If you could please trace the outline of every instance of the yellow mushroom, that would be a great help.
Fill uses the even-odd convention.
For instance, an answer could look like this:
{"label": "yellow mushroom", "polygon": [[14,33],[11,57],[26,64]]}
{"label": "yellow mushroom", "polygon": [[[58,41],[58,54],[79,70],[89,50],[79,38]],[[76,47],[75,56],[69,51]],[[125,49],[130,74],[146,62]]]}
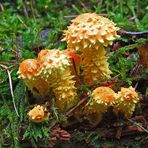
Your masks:
{"label": "yellow mushroom", "polygon": [[138,93],[137,93],[133,87],[126,88],[122,87],[121,89],[122,90],[118,92],[118,99],[116,101],[116,106],[115,104],[114,108],[115,113],[119,114],[117,113],[122,112],[126,118],[130,118],[135,110],[136,105],[139,101]]}
{"label": "yellow mushroom", "polygon": [[[40,75],[45,79],[53,90],[54,93],[56,98],[55,103],[55,104],[58,108],[61,111],[65,111],[74,105],[77,101],[76,97],[77,97],[76,89],[75,85],[75,81],[73,79],[74,76],[71,73],[70,68],[69,57],[62,52],[55,49],[51,49],[53,50],[44,51],[41,51],[42,53],[39,53],[38,59],[37,59],[40,65],[39,74]],[[45,54],[42,54],[43,52]]]}
{"label": "yellow mushroom", "polygon": [[71,24],[65,32],[63,41],[66,41],[69,48],[82,51],[82,64],[84,65],[84,69],[83,73],[85,82],[87,83],[91,83],[97,80],[100,80],[104,78],[109,78],[111,73],[109,69],[109,65],[107,61],[107,57],[105,56],[106,52],[104,47],[108,47],[107,46],[112,44],[113,40],[118,37],[117,32],[118,29],[112,21],[95,13],[86,13],[80,15],[73,20]]}
{"label": "yellow mushroom", "polygon": [[111,88],[107,87],[99,87],[94,90],[93,91],[90,97],[90,99],[86,105],[85,104],[84,111],[84,115],[86,115],[90,121],[91,119],[90,117],[92,113],[93,117],[95,113],[96,114],[98,115],[96,116],[101,122],[102,117],[102,113],[105,113],[109,107],[113,106],[115,103],[115,102],[117,95]]}
{"label": "yellow mushroom", "polygon": [[19,78],[23,79],[25,83],[28,88],[32,93],[35,98],[40,99],[44,98],[49,95],[49,86],[47,82],[42,78],[39,76],[38,75],[39,65],[37,61],[38,60],[32,59],[28,59],[26,60],[25,60],[20,64],[18,72],[19,76]]}
{"label": "yellow mushroom", "polygon": [[35,106],[32,110],[31,109],[28,113],[29,118],[32,122],[39,123],[44,121],[48,118],[48,114],[45,112],[47,111],[45,107],[40,105]]}

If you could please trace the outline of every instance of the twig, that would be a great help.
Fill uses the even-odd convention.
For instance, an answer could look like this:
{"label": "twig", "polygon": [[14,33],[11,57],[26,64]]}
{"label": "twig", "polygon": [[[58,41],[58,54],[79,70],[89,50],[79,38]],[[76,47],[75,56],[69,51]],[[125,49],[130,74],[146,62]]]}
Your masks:
{"label": "twig", "polygon": [[26,29],[30,29],[29,28],[17,14],[17,16],[18,20],[23,24]]}
{"label": "twig", "polygon": [[111,83],[115,81],[117,77],[118,77],[122,74],[118,74],[114,77],[106,80],[101,80],[98,82],[93,83],[88,86],[89,88],[101,86],[100,85],[107,83],[105,82],[110,82],[108,83],[112,82]]}
{"label": "twig", "polygon": [[78,16],[76,15],[72,15],[68,16],[64,16],[64,18],[74,18]]}
{"label": "twig", "polygon": [[85,98],[83,99],[78,102],[76,106],[75,106],[67,112],[66,111],[66,116],[68,116],[73,112],[77,109],[75,108],[77,108],[82,104],[88,100],[88,98]]}
{"label": "twig", "polygon": [[3,7],[2,3],[0,3],[0,7],[2,11],[4,11],[4,7]]}
{"label": "twig", "polygon": [[148,133],[148,130],[146,129],[136,122],[130,119],[127,120],[129,121],[135,125],[139,127],[144,131],[147,133]]}
{"label": "twig", "polygon": [[14,108],[17,115],[19,118],[18,110],[17,110],[14,98],[13,89],[11,76],[11,72],[10,72],[8,67],[2,64],[0,64],[0,66],[6,70],[8,74],[9,82],[11,94]]}
{"label": "twig", "polygon": [[140,32],[136,32],[128,31],[121,29],[118,31],[119,36],[120,35],[126,35],[140,37],[148,37],[148,31]]}
{"label": "twig", "polygon": [[22,2],[24,13],[27,19],[29,18],[28,13],[26,7],[26,0],[22,0]]}
{"label": "twig", "polygon": [[137,82],[134,87],[136,89],[138,86],[139,82]]}
{"label": "twig", "polygon": [[33,0],[30,0],[30,6],[33,18],[35,18],[35,16],[33,6]]}
{"label": "twig", "polygon": [[[64,16],[64,18],[74,18],[78,16],[79,15],[70,15],[68,16]],[[101,16],[107,16],[107,14],[98,14]]]}

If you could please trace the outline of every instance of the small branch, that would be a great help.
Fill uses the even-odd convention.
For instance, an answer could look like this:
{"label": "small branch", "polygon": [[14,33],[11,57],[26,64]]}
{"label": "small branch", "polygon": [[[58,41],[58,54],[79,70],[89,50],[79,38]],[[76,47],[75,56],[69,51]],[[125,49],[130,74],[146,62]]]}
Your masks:
{"label": "small branch", "polygon": [[103,86],[108,86],[109,84],[109,86],[114,84],[116,80],[116,78],[120,76],[120,74],[119,74],[114,77],[106,80],[102,80],[98,82],[93,83],[88,86],[90,89],[93,89],[100,86],[105,85]]}
{"label": "small branch", "polygon": [[123,34],[123,36],[126,35],[130,36],[143,37],[148,37],[148,31],[140,32],[136,32],[128,31],[121,29],[118,31],[118,34],[122,36]]}
{"label": "small branch", "polygon": [[[79,15],[71,15],[67,16],[64,16],[64,18],[74,18],[78,16]],[[98,15],[106,17],[108,15],[106,14],[100,14]]]}
{"label": "small branch", "polygon": [[129,121],[138,127],[139,127],[144,131],[147,133],[148,133],[148,130],[146,129],[136,122],[130,119],[127,120]]}
{"label": "small branch", "polygon": [[9,82],[11,94],[14,108],[17,115],[19,118],[18,110],[17,110],[14,98],[13,89],[11,76],[11,72],[10,72],[8,67],[4,65],[0,64],[0,66],[6,70],[8,74]]}
{"label": "small branch", "polygon": [[27,19],[29,18],[28,13],[26,7],[26,0],[22,0],[22,2],[24,13]]}
{"label": "small branch", "polygon": [[68,116],[73,112],[82,104],[88,100],[88,98],[85,98],[81,100],[76,104],[78,105],[75,106],[67,112],[66,111],[66,116]]}
{"label": "small branch", "polygon": [[33,0],[30,0],[30,6],[33,18],[35,18],[35,16],[33,6]]}
{"label": "small branch", "polygon": [[74,18],[78,16],[76,15],[72,15],[68,16],[64,16],[64,18]]}
{"label": "small branch", "polygon": [[4,11],[4,7],[3,7],[2,3],[0,3],[0,7],[2,11]]}
{"label": "small branch", "polygon": [[30,29],[29,28],[17,14],[18,21],[19,20],[21,22],[26,29]]}

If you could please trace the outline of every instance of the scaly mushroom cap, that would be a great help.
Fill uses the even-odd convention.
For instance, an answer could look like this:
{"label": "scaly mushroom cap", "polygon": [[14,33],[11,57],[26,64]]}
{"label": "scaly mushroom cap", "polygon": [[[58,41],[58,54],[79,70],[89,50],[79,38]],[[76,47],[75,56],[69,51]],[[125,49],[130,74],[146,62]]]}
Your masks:
{"label": "scaly mushroom cap", "polygon": [[48,96],[49,92],[49,86],[47,82],[42,78],[38,75],[39,68],[39,64],[37,60],[33,59],[28,59],[26,60],[25,60],[20,64],[18,72],[19,76],[20,79],[21,77],[24,81],[29,90],[31,91],[34,97],[40,99],[45,97]]}
{"label": "scaly mushroom cap", "polygon": [[68,30],[66,30],[64,36],[66,37],[62,40],[65,41],[66,41],[68,45],[68,48],[79,50],[86,48],[90,48],[92,47],[99,48],[100,45],[107,46],[112,44],[112,43],[115,38],[119,37],[116,32],[119,30],[112,21],[107,18],[97,15],[99,14],[93,13],[86,13],[80,15],[73,20],[72,19],[72,23],[68,28]]}
{"label": "scaly mushroom cap", "polygon": [[123,99],[130,102],[137,103],[139,99],[138,96],[138,95],[134,88],[133,87],[125,88],[122,87],[120,92],[118,93],[121,98],[122,96],[122,100]]}
{"label": "scaly mushroom cap", "polygon": [[25,60],[20,64],[18,72],[19,76],[19,78],[26,79],[32,79],[37,76],[39,65],[37,61],[38,60],[32,59],[28,59],[26,60]]}
{"label": "scaly mushroom cap", "polygon": [[46,109],[46,108],[40,105],[35,106],[32,110],[31,109],[28,113],[29,119],[34,122],[39,123],[46,120],[47,118],[47,114],[45,113]]}
{"label": "scaly mushroom cap", "polygon": [[[55,49],[51,49],[53,50],[49,50],[46,52],[43,51],[42,53],[39,53],[39,57],[37,59],[38,63],[39,61],[40,66],[39,75],[42,75],[43,77],[48,79],[48,77],[50,77],[52,75],[57,75],[58,73],[62,73],[65,69],[67,67],[70,65],[68,59],[68,57],[60,51],[59,51]],[[44,53],[46,54],[41,54]]]}
{"label": "scaly mushroom cap", "polygon": [[92,92],[91,97],[88,103],[86,104],[85,109],[86,114],[95,113],[95,112],[100,113],[106,112],[106,111],[108,108],[109,107],[113,105],[114,105],[117,95],[116,94],[111,88],[107,87],[99,87],[97,88]]}
{"label": "scaly mushroom cap", "polygon": [[114,109],[117,114],[120,111],[124,113],[125,117],[129,118],[130,117],[131,117],[135,109],[135,103],[136,105],[139,101],[138,93],[137,93],[133,87],[125,88],[123,88],[122,86],[121,91],[118,92],[118,99],[116,100],[117,104],[115,105],[115,109]]}
{"label": "scaly mushroom cap", "polygon": [[63,53],[69,56],[69,57],[71,64],[71,68],[72,74],[77,75],[81,74],[80,73],[80,68],[81,58],[79,54],[77,54],[77,52],[75,50],[71,49],[65,49],[67,50],[63,50]]}

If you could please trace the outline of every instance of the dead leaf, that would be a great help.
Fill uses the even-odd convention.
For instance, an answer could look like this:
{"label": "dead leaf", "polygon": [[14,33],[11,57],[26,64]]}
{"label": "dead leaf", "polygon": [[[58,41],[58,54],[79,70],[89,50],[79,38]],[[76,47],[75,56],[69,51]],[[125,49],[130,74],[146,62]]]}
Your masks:
{"label": "dead leaf", "polygon": [[148,67],[148,42],[146,43],[142,46],[138,48],[139,59],[142,65],[143,64],[147,69]]}

